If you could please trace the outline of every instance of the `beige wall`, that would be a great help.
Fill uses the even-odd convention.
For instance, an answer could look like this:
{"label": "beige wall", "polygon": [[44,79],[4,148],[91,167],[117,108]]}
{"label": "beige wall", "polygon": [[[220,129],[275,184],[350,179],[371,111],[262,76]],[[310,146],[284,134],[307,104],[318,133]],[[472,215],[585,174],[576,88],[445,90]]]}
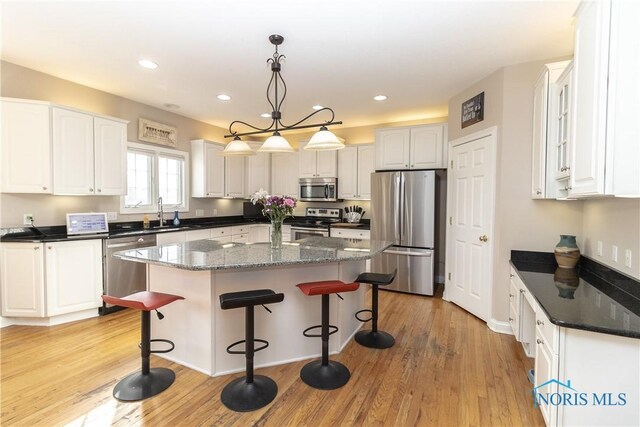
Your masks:
{"label": "beige wall", "polygon": [[[588,200],[583,203],[583,236],[581,248],[583,254],[599,262],[607,265],[621,272],[636,278],[640,280],[640,199],[601,199],[599,200]],[[631,268],[625,266],[625,250],[631,250],[632,254]],[[612,248],[615,244],[618,249],[618,262],[612,261]],[[602,241],[603,247],[602,257],[597,254],[597,241]]]}
{"label": "beige wall", "polygon": [[[576,234],[581,242],[582,220],[582,202],[548,201],[539,201],[530,199],[533,84],[544,62],[532,62],[503,68],[455,96],[449,101],[449,136],[450,140],[494,126],[498,126],[497,169],[495,225],[494,248],[493,266],[494,270],[492,317],[500,322],[508,319],[508,299],[509,258],[511,249],[520,249],[540,251],[551,251],[559,239],[559,234]],[[485,92],[485,120],[461,130],[460,117],[461,103],[483,91]]]}

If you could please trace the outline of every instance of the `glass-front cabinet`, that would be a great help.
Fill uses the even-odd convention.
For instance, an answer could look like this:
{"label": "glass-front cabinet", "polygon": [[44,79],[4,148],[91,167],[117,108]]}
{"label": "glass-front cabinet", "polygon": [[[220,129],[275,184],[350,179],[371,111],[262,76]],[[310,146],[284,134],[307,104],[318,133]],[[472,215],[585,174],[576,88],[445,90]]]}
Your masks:
{"label": "glass-front cabinet", "polygon": [[571,85],[571,80],[573,67],[573,63],[570,63],[553,86],[552,91],[552,116],[550,141],[553,141],[555,148],[548,153],[556,158],[549,159],[548,165],[555,165],[555,170],[549,178],[557,181],[556,185],[550,185],[551,188],[556,188],[556,195],[550,195],[559,198],[563,198],[567,197],[571,153],[570,138],[570,123],[571,117],[570,113]]}

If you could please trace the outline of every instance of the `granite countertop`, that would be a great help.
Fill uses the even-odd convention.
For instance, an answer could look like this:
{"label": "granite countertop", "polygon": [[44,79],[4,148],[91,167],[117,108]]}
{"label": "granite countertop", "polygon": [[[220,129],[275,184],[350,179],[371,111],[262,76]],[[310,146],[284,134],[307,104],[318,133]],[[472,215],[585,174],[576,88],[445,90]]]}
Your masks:
{"label": "granite countertop", "polygon": [[393,244],[392,242],[322,237],[310,237],[292,243],[284,244],[282,249],[272,250],[268,242],[248,244],[242,243],[232,243],[222,244],[212,240],[201,240],[185,243],[171,244],[118,252],[113,255],[126,260],[144,263],[167,266],[187,270],[216,270],[250,268],[304,264],[328,263],[346,261],[366,260],[380,253]]}
{"label": "granite countertop", "polygon": [[635,338],[640,338],[640,284],[637,280],[612,270],[587,258],[582,257],[576,269],[559,269],[552,254],[539,252],[511,251],[511,262],[518,275],[549,318],[551,322],[559,326]]}

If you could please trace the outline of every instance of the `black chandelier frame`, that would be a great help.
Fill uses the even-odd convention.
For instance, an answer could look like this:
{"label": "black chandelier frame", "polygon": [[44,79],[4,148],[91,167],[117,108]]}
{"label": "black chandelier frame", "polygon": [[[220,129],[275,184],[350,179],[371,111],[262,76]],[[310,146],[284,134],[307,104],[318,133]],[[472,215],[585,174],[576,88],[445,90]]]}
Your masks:
{"label": "black chandelier frame", "polygon": [[[281,74],[281,61],[286,58],[284,54],[279,54],[277,47],[283,43],[285,37],[275,34],[268,37],[270,41],[275,47],[275,51],[272,57],[267,60],[271,67],[272,75],[266,91],[267,99],[272,109],[271,115],[272,121],[269,127],[263,128],[255,126],[240,120],[233,121],[229,126],[229,133],[223,137],[227,138],[234,137],[234,139],[239,139],[243,136],[256,135],[270,133],[279,136],[281,131],[285,131],[318,127],[322,130],[327,130],[327,126],[342,124],[342,121],[335,121],[335,113],[330,107],[324,107],[313,112],[297,122],[290,125],[285,125],[281,120],[282,116],[280,109],[287,95],[287,86]],[[301,124],[315,115],[328,110],[331,114],[331,118],[327,122],[303,125]],[[253,129],[253,131],[243,132],[234,131],[233,128],[235,124],[243,125]],[[284,91],[280,100],[278,97],[278,88],[280,82]],[[272,86],[274,95],[275,101],[271,101]]]}

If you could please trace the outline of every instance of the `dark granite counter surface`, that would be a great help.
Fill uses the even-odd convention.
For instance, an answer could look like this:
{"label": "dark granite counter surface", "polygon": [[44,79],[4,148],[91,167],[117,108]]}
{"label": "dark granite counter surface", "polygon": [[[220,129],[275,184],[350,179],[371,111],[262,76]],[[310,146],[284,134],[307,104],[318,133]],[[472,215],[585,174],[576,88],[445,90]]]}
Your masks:
{"label": "dark granite counter surface", "polygon": [[576,269],[559,269],[552,253],[521,251],[512,251],[510,261],[517,274],[548,316],[551,322],[559,326],[635,338],[640,338],[640,281],[615,271],[586,257],[582,257]]}

